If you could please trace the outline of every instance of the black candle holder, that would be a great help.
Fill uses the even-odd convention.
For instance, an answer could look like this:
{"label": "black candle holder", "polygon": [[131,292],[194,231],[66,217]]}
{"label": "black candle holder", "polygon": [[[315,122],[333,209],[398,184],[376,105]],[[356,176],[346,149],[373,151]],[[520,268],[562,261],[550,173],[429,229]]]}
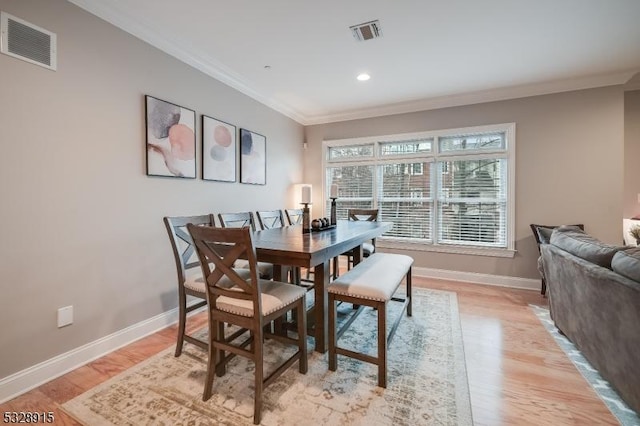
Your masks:
{"label": "black candle holder", "polygon": [[336,225],[337,223],[337,212],[336,197],[330,197],[331,199],[331,204],[330,223],[332,225]]}
{"label": "black candle holder", "polygon": [[303,209],[302,230],[303,233],[310,233],[311,231],[311,225],[309,205],[311,203],[300,203],[304,205]]}

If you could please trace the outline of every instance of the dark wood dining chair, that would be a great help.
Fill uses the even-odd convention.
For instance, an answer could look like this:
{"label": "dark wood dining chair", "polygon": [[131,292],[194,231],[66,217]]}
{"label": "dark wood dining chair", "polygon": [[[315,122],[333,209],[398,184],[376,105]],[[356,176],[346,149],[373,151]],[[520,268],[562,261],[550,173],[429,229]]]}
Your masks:
{"label": "dark wood dining chair", "polygon": [[[378,219],[379,209],[348,209],[348,220],[355,221],[363,220],[366,221],[377,221]],[[371,239],[371,243],[363,243],[362,245],[363,257],[368,257],[375,252],[375,239]],[[337,256],[333,261],[333,278],[336,279],[339,275],[339,260]],[[347,257],[347,269],[350,270],[353,264],[353,251],[349,251],[342,254]]]}
{"label": "dark wood dining chair", "polygon": [[[192,239],[186,228],[189,223],[200,226],[215,226],[213,215],[201,215],[199,216],[164,217],[163,221],[170,239],[177,271],[178,295],[178,333],[175,354],[176,358],[181,355],[183,347],[185,341],[198,346],[206,350],[208,347],[208,343],[193,336],[186,334],[186,326],[187,314],[206,305],[206,289],[199,260],[196,254]],[[187,306],[187,295],[201,300],[194,304]],[[249,278],[248,270],[238,271],[242,276]]]}
{"label": "dark wood dining chair", "polygon": [[[252,233],[247,227],[237,228],[217,228],[188,225],[188,230],[194,242],[202,267],[202,273],[206,280],[206,288],[208,300],[209,336],[209,352],[203,397],[204,402],[210,398],[215,375],[222,376],[226,373],[226,363],[235,355],[246,357],[255,364],[254,424],[260,424],[264,388],[275,381],[282,373],[298,360],[300,374],[306,374],[308,368],[306,338],[305,289],[291,284],[260,279],[258,275],[256,253]],[[285,335],[269,335],[271,341],[297,346],[297,351],[283,362],[278,368],[265,378],[264,369],[264,329],[272,321],[285,315],[292,310],[296,310],[297,335],[295,339]],[[249,339],[241,342],[243,334],[232,340],[225,337],[225,322],[249,330]],[[249,262],[250,279],[246,280],[241,276],[232,267],[239,258],[245,259]],[[220,284],[224,276],[233,283],[233,289]]]}
{"label": "dark wood dining chair", "polygon": [[[256,226],[254,216],[252,212],[239,212],[235,213],[219,213],[218,216],[221,227],[226,228],[242,228],[247,227],[252,231],[256,231]],[[273,278],[273,264],[262,262],[258,262],[258,268],[261,279],[269,279]],[[236,267],[241,268],[248,269],[248,262],[242,259],[237,262]]]}
{"label": "dark wood dining chair", "polygon": [[289,225],[297,225],[302,224],[303,216],[303,210],[301,209],[285,209],[285,214]]}

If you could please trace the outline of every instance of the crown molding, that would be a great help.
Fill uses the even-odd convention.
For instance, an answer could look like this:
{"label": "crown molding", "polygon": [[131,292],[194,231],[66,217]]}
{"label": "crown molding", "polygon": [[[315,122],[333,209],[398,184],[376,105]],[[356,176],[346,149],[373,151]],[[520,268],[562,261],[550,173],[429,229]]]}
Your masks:
{"label": "crown molding", "polygon": [[334,114],[310,117],[306,117],[306,125],[323,124],[335,122],[369,118],[437,109],[483,103],[513,99],[578,90],[600,87],[625,84],[638,70],[626,70],[626,71],[594,76],[576,78],[487,90],[447,96],[438,97],[385,105],[378,107],[361,109]]}

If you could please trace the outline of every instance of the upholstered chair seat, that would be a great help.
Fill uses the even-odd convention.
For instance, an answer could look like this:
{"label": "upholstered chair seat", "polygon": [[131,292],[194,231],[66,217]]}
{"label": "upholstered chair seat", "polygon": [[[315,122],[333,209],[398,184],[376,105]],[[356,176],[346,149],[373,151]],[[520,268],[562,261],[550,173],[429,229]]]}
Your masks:
{"label": "upholstered chair seat", "polygon": [[[292,304],[305,295],[306,289],[302,287],[290,284],[260,279],[261,291],[261,302],[263,315],[268,315],[282,309],[286,306]],[[249,300],[236,299],[223,296],[217,298],[216,308],[229,313],[246,317],[254,317],[253,302]],[[236,287],[230,290],[240,291],[242,290]]]}
{"label": "upholstered chair seat", "polygon": [[373,244],[369,243],[363,243],[362,245],[363,255],[364,257],[368,257],[375,252],[375,247]]}

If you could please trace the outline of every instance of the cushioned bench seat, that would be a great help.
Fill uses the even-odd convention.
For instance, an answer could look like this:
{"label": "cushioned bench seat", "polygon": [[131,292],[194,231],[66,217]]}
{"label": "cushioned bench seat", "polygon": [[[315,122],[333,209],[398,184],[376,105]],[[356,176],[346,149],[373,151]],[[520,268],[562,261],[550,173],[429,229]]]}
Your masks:
{"label": "cushioned bench seat", "polygon": [[[404,255],[385,253],[375,253],[335,280],[328,287],[329,319],[329,369],[334,372],[337,368],[337,355],[340,354],[378,365],[378,385],[386,388],[387,364],[387,346],[391,341],[406,308],[407,316],[411,316],[411,269],[413,262],[412,258]],[[365,306],[373,307],[377,310],[378,322],[378,353],[375,357],[338,347],[337,342],[340,337],[349,327]],[[340,301],[351,303],[358,305],[358,309],[340,330],[336,330],[336,304]],[[403,307],[388,336],[386,334],[386,309],[388,301],[395,301],[403,303]],[[406,297],[402,298],[393,297],[402,282],[406,277]]]}

